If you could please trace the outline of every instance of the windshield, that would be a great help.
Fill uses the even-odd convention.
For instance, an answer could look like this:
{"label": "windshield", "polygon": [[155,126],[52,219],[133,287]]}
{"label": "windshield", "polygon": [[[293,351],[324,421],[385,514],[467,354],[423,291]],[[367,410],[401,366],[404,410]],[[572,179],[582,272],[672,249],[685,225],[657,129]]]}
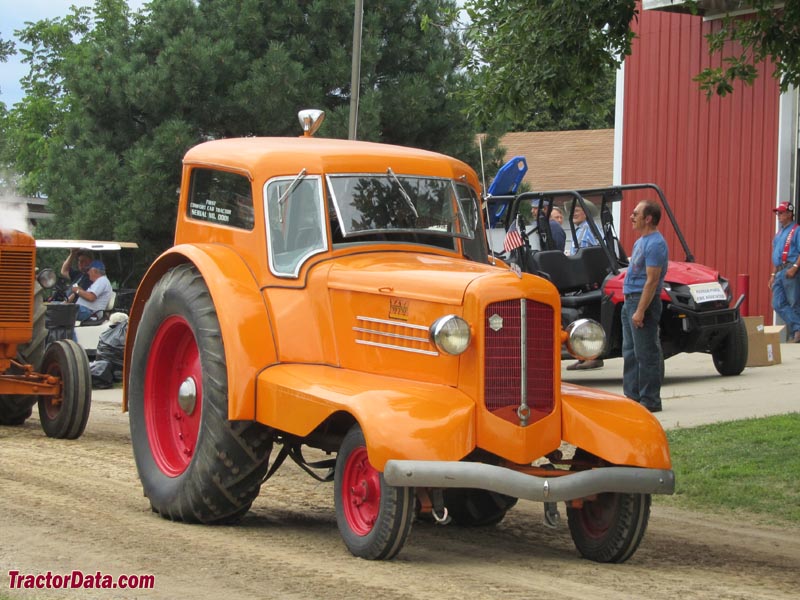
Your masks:
{"label": "windshield", "polygon": [[336,213],[344,238],[378,233],[404,232],[429,234],[473,239],[474,235],[473,216],[464,214],[461,203],[457,202],[453,182],[449,179],[399,175],[389,169],[386,173],[353,175],[331,175],[327,177]]}

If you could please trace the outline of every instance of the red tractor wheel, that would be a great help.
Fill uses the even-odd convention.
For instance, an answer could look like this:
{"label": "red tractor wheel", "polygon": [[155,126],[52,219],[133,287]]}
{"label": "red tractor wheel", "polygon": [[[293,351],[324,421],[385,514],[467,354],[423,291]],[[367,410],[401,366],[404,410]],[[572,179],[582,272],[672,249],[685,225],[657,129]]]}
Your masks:
{"label": "red tractor wheel", "polygon": [[213,301],[203,277],[193,265],[183,264],[169,270],[155,286],[144,308],[135,339],[128,378],[131,439],[138,472],[144,491],[154,511],[169,519],[214,524],[236,522],[244,516],[258,494],[267,468],[273,441],[272,431],[258,423],[228,420],[227,372],[222,334]]}
{"label": "red tractor wheel", "polygon": [[400,551],[411,529],[414,515],[414,488],[389,486],[381,473],[374,469],[369,460],[364,436],[360,427],[355,424],[344,438],[337,457],[335,473],[335,503],[337,523],[344,542],[353,555],[370,560],[391,559]]}

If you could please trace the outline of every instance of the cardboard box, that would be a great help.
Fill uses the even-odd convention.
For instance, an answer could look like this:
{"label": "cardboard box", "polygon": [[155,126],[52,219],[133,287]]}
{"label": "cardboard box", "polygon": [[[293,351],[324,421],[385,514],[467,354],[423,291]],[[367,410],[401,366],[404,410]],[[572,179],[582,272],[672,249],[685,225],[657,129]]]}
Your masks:
{"label": "cardboard box", "polygon": [[781,363],[781,356],[780,347],[783,325],[775,326],[764,326],[762,316],[755,317],[744,317],[748,340],[748,360],[746,366],[750,367],[769,366]]}

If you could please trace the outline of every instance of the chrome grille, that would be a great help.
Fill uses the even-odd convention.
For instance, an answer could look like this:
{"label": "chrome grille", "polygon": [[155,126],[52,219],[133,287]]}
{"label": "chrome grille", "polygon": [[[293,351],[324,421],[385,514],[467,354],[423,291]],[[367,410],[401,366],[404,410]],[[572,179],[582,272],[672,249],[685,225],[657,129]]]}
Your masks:
{"label": "chrome grille", "polygon": [[[534,301],[517,299],[493,303],[487,307],[484,318],[485,359],[484,366],[485,393],[484,399],[487,409],[491,411],[510,406],[519,407],[524,393],[532,413],[531,420],[535,420],[552,411],[554,404],[554,369],[553,310],[551,306]],[[523,344],[526,352],[523,357]]]}
{"label": "chrome grille", "polygon": [[356,333],[356,343],[360,344],[434,356],[438,356],[439,352],[430,340],[428,327],[369,317],[360,316],[356,317],[358,325],[352,328]]}

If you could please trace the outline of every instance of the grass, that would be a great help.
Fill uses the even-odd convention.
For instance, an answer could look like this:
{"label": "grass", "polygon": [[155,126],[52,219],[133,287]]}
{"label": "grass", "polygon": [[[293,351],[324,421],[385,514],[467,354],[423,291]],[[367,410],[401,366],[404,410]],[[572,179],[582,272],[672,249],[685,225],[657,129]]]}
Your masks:
{"label": "grass", "polygon": [[676,479],[676,492],[674,496],[653,496],[657,503],[711,512],[746,513],[759,516],[759,520],[772,523],[800,525],[800,412],[787,415],[746,420],[667,431]]}

